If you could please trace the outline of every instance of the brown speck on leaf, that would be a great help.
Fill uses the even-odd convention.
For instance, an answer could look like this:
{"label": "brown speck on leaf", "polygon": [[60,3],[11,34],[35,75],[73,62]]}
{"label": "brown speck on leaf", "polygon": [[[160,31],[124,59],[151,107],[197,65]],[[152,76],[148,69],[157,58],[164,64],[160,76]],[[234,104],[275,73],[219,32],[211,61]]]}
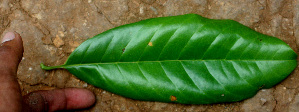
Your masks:
{"label": "brown speck on leaf", "polygon": [[122,53],[124,53],[125,49],[124,47],[122,50]]}
{"label": "brown speck on leaf", "polygon": [[259,86],[259,90],[263,88],[265,85],[263,84],[260,88]]}
{"label": "brown speck on leaf", "polygon": [[170,101],[177,101],[177,98],[175,96],[171,95],[170,99],[172,100]]}
{"label": "brown speck on leaf", "polygon": [[149,46],[153,46],[153,43],[151,42],[148,43]]}

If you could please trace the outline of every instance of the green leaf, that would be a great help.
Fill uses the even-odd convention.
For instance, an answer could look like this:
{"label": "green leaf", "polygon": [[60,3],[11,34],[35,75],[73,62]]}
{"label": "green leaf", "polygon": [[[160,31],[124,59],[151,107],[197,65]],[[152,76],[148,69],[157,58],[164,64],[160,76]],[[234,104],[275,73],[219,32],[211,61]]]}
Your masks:
{"label": "green leaf", "polygon": [[231,102],[243,100],[251,97],[255,95],[260,88],[270,88],[284,79],[290,74],[297,65],[297,54],[285,43],[277,38],[258,33],[245,26],[238,23],[232,20],[218,20],[208,19],[195,14],[188,14],[179,16],[155,18],[121,26],[102,33],[82,43],[69,57],[65,64],[60,66],[48,67],[41,64],[41,67],[46,70],[58,68],[64,68],[80,79],[95,86],[120,95],[134,99],[150,101],[173,102],[188,104],[206,104],[224,102]]}

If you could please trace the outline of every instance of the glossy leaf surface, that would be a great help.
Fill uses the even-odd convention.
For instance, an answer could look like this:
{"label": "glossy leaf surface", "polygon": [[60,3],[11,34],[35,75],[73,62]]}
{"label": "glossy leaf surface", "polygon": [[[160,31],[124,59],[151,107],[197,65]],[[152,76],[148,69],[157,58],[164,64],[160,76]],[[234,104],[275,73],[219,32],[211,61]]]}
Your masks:
{"label": "glossy leaf surface", "polygon": [[208,19],[195,14],[189,14],[178,16],[157,18],[145,20],[139,22],[121,26],[102,33],[84,42],[72,53],[65,64],[60,66],[49,67],[42,65],[42,68],[48,70],[58,68],[64,68],[82,80],[95,86],[120,95],[134,99],[140,100],[183,103],[186,104],[204,104],[239,101],[254,96],[259,89],[264,88],[270,88],[284,79],[290,74],[297,65],[296,54],[287,44],[277,38],[261,34],[232,20],[218,20]]}

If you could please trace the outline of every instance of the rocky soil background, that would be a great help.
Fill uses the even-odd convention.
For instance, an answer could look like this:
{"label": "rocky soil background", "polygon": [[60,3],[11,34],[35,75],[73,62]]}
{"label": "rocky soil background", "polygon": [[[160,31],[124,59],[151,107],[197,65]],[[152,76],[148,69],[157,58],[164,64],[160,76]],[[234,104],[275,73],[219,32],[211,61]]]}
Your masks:
{"label": "rocky soil background", "polygon": [[201,112],[229,112],[233,111],[248,112],[254,112],[258,111],[265,112],[292,112],[299,111],[299,75],[298,68],[284,81],[272,88],[259,91],[257,95],[249,99],[240,102],[208,105],[188,105],[153,102],[137,101],[119,96],[98,88],[96,88],[78,79],[65,70],[43,71],[38,64],[43,63],[50,65],[56,65],[63,64],[74,49],[87,39],[107,30],[121,25],[155,17],[170,16],[191,13],[199,14],[205,17],[216,19],[230,19],[235,20],[259,32],[279,38],[286,42],[298,53],[299,35],[299,0],[0,0],[0,30],[1,38],[7,31],[17,31],[23,38],[25,50],[24,55],[18,70],[18,79],[21,86],[23,95],[36,90],[49,90],[55,88],[65,88],[69,87],[86,88],[92,91],[96,94],[97,102],[93,107],[83,111],[185,111],[192,112],[196,111]]}

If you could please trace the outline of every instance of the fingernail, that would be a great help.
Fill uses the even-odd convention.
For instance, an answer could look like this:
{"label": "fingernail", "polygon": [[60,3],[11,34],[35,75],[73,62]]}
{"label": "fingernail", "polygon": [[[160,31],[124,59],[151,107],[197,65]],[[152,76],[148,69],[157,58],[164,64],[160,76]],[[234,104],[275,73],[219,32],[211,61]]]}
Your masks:
{"label": "fingernail", "polygon": [[13,40],[15,38],[15,34],[13,32],[10,32],[6,33],[1,42],[1,43],[5,43],[5,42]]}

